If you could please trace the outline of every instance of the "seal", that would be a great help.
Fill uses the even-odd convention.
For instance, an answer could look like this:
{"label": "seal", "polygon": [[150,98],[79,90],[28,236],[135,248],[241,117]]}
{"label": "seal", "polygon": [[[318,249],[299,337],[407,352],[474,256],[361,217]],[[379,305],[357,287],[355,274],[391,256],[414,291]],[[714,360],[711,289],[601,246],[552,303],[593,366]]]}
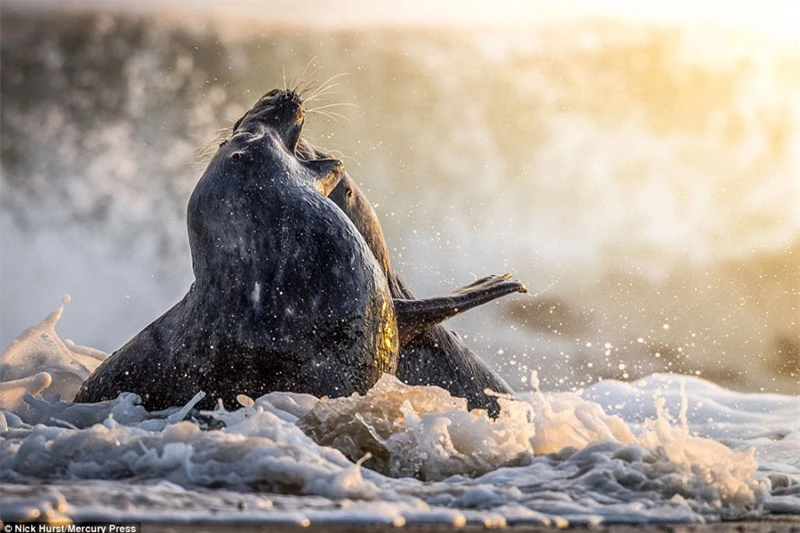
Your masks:
{"label": "seal", "polygon": [[[416,301],[412,292],[393,270],[383,232],[375,210],[355,181],[345,171],[329,197],[349,218],[365,239],[387,278],[398,315],[398,326],[402,340],[398,361],[397,377],[409,385],[435,385],[447,390],[454,396],[466,398],[470,409],[476,408],[485,409],[495,418],[499,413],[499,406],[495,396],[487,393],[513,394],[513,389],[476,354],[470,349],[456,333],[439,324],[428,323],[429,328],[419,327],[421,321],[403,317],[405,301],[410,306]],[[483,278],[454,292],[450,297],[459,303],[453,306],[448,305],[447,296],[441,300],[442,308],[429,301],[417,305],[426,306],[433,313],[438,312],[443,317],[452,311],[456,314],[475,306],[515,292],[527,293],[527,287],[506,275]],[[318,150],[302,138],[298,146],[298,153],[303,159],[328,158],[326,154]],[[472,305],[465,306],[459,298],[469,294]]]}
{"label": "seal", "polygon": [[112,355],[86,380],[74,401],[95,402],[114,398],[124,391],[138,393],[149,410],[184,404],[202,389],[207,394],[199,408],[211,408],[218,399],[232,406],[238,393],[256,397],[277,389],[333,397],[366,392],[384,372],[396,373],[398,348],[397,324],[388,281],[361,233],[341,210],[327,198],[343,175],[343,163],[332,158],[299,159],[295,152],[305,119],[303,100],[294,91],[276,89],[265,94],[238,122],[235,134],[218,149],[189,199],[187,222],[195,281],[184,298]]}

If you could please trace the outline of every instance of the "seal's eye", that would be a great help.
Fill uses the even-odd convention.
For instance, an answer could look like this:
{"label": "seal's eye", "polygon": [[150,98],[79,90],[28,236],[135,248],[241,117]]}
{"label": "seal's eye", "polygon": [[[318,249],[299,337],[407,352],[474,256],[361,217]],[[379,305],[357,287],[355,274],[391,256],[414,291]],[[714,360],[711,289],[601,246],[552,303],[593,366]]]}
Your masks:
{"label": "seal's eye", "polygon": [[231,156],[231,161],[235,163],[239,162],[241,158],[241,154],[238,152],[234,152]]}
{"label": "seal's eye", "polygon": [[354,194],[353,189],[349,188],[346,191],[346,196],[348,200],[351,200],[353,198]]}

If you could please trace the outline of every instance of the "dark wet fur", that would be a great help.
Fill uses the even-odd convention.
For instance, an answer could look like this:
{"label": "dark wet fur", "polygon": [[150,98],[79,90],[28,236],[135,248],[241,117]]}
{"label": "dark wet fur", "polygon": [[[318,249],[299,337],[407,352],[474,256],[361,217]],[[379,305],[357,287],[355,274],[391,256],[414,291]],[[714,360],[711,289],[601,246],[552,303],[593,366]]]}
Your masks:
{"label": "dark wet fur", "polygon": [[237,393],[257,397],[271,391],[283,390],[335,397],[366,392],[384,372],[396,373],[397,337],[391,297],[386,278],[362,236],[349,219],[324,196],[342,174],[341,162],[329,159],[302,162],[293,155],[303,121],[302,102],[292,91],[273,91],[264,96],[238,123],[239,133],[221,145],[190,198],[187,217],[195,281],[184,298],[105,361],[84,384],[75,401],[94,402],[114,398],[123,391],[138,393],[149,410],[184,404],[200,389],[208,393],[199,408],[211,408],[221,397],[227,406],[234,406]]}

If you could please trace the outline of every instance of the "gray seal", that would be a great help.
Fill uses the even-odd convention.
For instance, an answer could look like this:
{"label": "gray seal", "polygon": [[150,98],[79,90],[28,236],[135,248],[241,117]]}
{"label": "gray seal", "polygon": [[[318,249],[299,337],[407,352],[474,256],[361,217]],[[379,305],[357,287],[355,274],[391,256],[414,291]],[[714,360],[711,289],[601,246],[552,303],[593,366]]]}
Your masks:
{"label": "gray seal", "polygon": [[[448,390],[453,396],[466,398],[470,409],[477,408],[486,409],[493,418],[499,414],[499,406],[494,395],[485,391],[503,394],[513,394],[513,389],[476,354],[470,349],[456,333],[431,320],[426,327],[420,327],[421,320],[398,320],[398,325],[402,339],[398,362],[397,377],[409,385],[435,385]],[[441,306],[437,308],[435,303],[416,300],[411,291],[393,269],[380,223],[374,208],[349,174],[345,172],[329,197],[349,218],[365,239],[385,274],[400,317],[405,309],[404,304],[427,306],[431,314],[438,312],[438,318],[443,319],[500,297],[516,292],[526,293],[528,289],[521,283],[507,276],[488,276],[458,290],[449,296],[440,299]],[[328,157],[302,138],[297,149],[301,157],[309,159]],[[470,305],[463,305],[465,299],[469,300]],[[449,305],[448,298],[457,303]]]}
{"label": "gray seal", "polygon": [[302,99],[293,91],[276,89],[263,96],[238,123],[235,134],[219,148],[192,193],[188,206],[187,221],[195,281],[184,298],[112,355],[87,379],[76,398],[76,402],[95,402],[114,398],[122,392],[138,393],[149,410],[184,404],[202,389],[208,394],[199,407],[208,409],[219,399],[232,406],[238,393],[256,397],[276,389],[333,397],[366,392],[384,372],[396,373],[399,341],[393,301],[386,277],[360,232],[343,212],[327,197],[344,174],[340,161],[328,158],[310,160],[297,158],[295,151],[306,116]]}

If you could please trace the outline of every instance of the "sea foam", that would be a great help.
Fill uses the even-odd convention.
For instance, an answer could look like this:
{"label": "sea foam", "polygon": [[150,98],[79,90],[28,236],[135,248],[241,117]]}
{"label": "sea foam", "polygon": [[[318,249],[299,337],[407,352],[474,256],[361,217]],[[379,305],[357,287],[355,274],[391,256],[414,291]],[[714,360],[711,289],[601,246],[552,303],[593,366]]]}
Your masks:
{"label": "sea foam", "polygon": [[255,399],[239,396],[240,406],[219,406],[210,412],[194,410],[202,391],[186,405],[149,413],[132,392],[99,404],[78,404],[68,401],[101,353],[60,340],[54,329],[64,305],[17,339],[1,358],[3,374],[12,378],[0,384],[3,413],[0,417],[1,520],[69,520],[204,521],[279,523],[476,524],[497,526],[528,523],[550,525],[618,523],[700,522],[782,513],[800,514],[799,397],[731,392],[694,376],[654,375],[634,383],[600,382],[583,391],[550,393],[537,390],[498,398],[502,412],[496,420],[436,387],[409,386],[386,374],[367,394],[333,399],[277,391]]}

